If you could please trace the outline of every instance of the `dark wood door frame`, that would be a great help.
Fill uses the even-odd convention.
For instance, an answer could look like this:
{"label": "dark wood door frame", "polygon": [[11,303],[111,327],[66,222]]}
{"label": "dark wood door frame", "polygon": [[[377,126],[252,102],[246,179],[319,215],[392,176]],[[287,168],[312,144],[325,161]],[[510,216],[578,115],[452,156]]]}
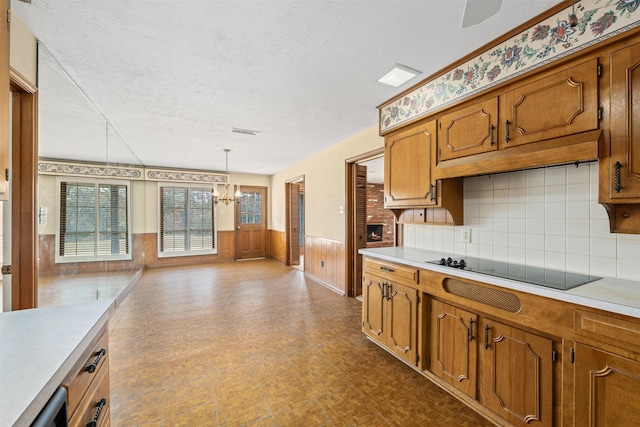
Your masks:
{"label": "dark wood door frame", "polygon": [[10,171],[12,236],[11,241],[12,254],[11,259],[12,310],[35,308],[38,304],[37,265],[37,181],[38,174],[37,111],[38,100],[37,89],[18,73],[10,69],[10,87],[12,99],[12,138],[10,142],[12,150]]}
{"label": "dark wood door frame", "polygon": [[304,183],[305,176],[301,175],[285,181],[285,232],[286,266],[293,266],[292,253],[292,235],[293,231],[291,225],[291,208],[292,204],[291,195],[291,186],[297,184]]}
{"label": "dark wood door frame", "polygon": [[346,211],[345,254],[346,297],[355,297],[355,280],[361,280],[360,276],[355,278],[356,272],[355,264],[357,255],[356,244],[357,239],[356,232],[356,214],[355,210],[356,190],[356,164],[376,157],[380,157],[384,152],[384,147],[379,148],[345,160],[345,178]]}

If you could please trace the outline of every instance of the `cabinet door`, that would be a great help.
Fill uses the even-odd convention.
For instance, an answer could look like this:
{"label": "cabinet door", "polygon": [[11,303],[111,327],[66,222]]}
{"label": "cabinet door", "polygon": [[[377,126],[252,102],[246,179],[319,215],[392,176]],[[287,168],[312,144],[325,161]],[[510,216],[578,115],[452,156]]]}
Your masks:
{"label": "cabinet door", "polygon": [[477,315],[442,302],[433,299],[431,313],[431,348],[430,371],[471,397],[476,399],[477,344]]}
{"label": "cabinet door", "polygon": [[499,143],[501,149],[582,132],[598,128],[598,83],[597,60],[594,59],[568,69],[519,87],[501,96],[500,105],[501,137]]}
{"label": "cabinet door", "polygon": [[418,316],[418,290],[392,282],[388,291],[387,311],[386,315],[388,324],[387,335],[387,347],[407,362],[413,365],[417,365],[417,338]]}
{"label": "cabinet door", "polygon": [[362,303],[363,332],[369,336],[384,344],[386,339],[386,326],[384,321],[386,300],[384,293],[386,289],[386,283],[383,279],[373,275],[368,274],[364,274],[363,279],[363,305]]}
{"label": "cabinet door", "polygon": [[552,359],[553,341],[537,335],[487,319],[485,319],[483,331],[484,337],[483,349],[481,351],[481,367],[484,377],[482,385],[482,397],[484,405],[505,419],[517,426],[553,426],[553,363]]}
{"label": "cabinet door", "polygon": [[498,146],[496,142],[497,136],[498,112],[498,98],[496,97],[452,112],[442,116],[438,123],[437,162],[496,150]]}
{"label": "cabinet door", "polygon": [[577,343],[575,349],[575,426],[626,426],[640,426],[640,374],[640,363],[632,360],[584,345]]}
{"label": "cabinet door", "polygon": [[386,208],[396,207],[431,206],[437,203],[435,192],[435,182],[432,178],[431,169],[432,157],[436,136],[436,121],[431,121],[391,135],[385,138],[385,150],[384,157],[385,167],[384,190],[384,203]]}
{"label": "cabinet door", "polygon": [[640,65],[640,42],[612,53],[611,58],[611,115],[610,131],[611,139],[611,166],[610,198],[615,199],[621,199],[635,197],[640,197],[640,118]]}

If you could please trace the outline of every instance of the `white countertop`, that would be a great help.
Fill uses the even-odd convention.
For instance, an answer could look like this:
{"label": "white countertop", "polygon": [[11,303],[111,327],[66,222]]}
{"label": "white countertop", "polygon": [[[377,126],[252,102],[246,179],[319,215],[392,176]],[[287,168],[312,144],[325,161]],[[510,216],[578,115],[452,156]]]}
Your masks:
{"label": "white countertop", "polygon": [[10,312],[0,314],[0,426],[29,426],[72,368],[91,341],[108,320],[113,299],[84,304],[50,307]]}
{"label": "white countertop", "polygon": [[613,278],[605,278],[565,291],[487,275],[456,269],[427,262],[440,259],[452,255],[438,252],[406,247],[386,247],[371,249],[360,249],[358,253],[387,261],[405,264],[426,270],[430,270],[450,275],[479,281],[506,288],[585,306],[605,310],[611,312],[635,317],[640,319],[640,282]]}

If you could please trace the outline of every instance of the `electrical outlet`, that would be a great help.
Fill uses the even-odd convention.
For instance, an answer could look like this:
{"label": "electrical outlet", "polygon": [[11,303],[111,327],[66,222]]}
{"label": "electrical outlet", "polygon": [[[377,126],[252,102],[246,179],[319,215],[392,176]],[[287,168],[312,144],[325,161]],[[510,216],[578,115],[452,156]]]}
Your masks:
{"label": "electrical outlet", "polygon": [[471,243],[471,229],[469,228],[462,228],[460,231],[460,241],[464,243]]}

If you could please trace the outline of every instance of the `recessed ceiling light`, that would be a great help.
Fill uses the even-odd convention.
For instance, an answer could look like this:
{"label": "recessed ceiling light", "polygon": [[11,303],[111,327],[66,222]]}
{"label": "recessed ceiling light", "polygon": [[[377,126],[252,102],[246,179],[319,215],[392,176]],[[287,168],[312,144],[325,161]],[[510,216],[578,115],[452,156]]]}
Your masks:
{"label": "recessed ceiling light", "polygon": [[417,75],[422,73],[421,72],[411,68],[398,64],[396,64],[394,68],[378,80],[378,82],[395,87],[398,87],[405,83]]}

